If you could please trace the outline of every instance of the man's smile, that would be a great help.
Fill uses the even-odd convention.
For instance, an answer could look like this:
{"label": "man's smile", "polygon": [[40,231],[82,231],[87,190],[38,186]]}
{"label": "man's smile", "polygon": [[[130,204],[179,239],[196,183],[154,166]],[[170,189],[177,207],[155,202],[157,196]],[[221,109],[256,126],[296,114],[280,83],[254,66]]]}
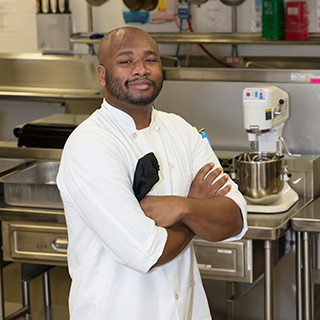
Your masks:
{"label": "man's smile", "polygon": [[146,90],[150,88],[150,87],[154,85],[152,81],[146,80],[136,80],[128,82],[128,86],[131,86],[136,88],[140,90]]}

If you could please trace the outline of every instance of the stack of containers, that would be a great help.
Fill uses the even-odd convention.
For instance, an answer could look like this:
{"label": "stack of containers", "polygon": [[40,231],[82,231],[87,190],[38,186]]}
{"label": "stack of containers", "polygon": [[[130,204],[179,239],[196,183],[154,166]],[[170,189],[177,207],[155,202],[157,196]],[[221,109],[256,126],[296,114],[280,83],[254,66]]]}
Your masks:
{"label": "stack of containers", "polygon": [[291,1],[286,3],[285,18],[285,40],[307,40],[309,37],[308,26],[308,22],[307,1]]}
{"label": "stack of containers", "polygon": [[284,0],[263,0],[262,17],[262,38],[269,40],[284,40],[284,33],[285,11]]}

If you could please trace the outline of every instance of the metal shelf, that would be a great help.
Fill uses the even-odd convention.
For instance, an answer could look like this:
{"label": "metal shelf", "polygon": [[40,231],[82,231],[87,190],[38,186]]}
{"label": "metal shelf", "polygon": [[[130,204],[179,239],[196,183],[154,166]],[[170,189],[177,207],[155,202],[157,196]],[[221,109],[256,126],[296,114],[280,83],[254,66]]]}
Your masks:
{"label": "metal shelf", "polygon": [[[157,43],[170,43],[193,44],[231,44],[260,45],[320,45],[320,34],[310,34],[310,39],[303,41],[266,40],[262,39],[260,33],[149,33]],[[96,39],[90,39],[93,33],[77,33],[72,35],[71,34],[70,42],[76,44],[86,44],[90,45],[95,44],[99,44],[102,38]]]}

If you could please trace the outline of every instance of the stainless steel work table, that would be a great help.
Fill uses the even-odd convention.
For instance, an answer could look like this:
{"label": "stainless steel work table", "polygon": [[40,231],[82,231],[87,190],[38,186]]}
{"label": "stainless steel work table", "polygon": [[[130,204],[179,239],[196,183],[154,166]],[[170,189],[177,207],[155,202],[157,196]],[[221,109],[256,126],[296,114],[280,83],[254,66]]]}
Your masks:
{"label": "stainless steel work table", "polygon": [[[273,257],[272,253],[273,241],[278,240],[289,228],[290,219],[300,211],[304,207],[311,202],[311,199],[305,198],[300,198],[296,204],[287,211],[283,213],[271,214],[248,214],[248,230],[245,236],[246,239],[259,240],[264,241],[265,257],[265,320],[273,320]],[[30,221],[52,223],[65,225],[65,219],[63,210],[53,209],[32,208],[20,207],[13,207],[5,204],[3,197],[0,197],[0,221],[10,221],[14,220],[21,221]],[[0,315],[0,320],[5,319],[2,311]]]}
{"label": "stainless steel work table", "polygon": [[311,275],[310,248],[310,239],[311,233],[320,233],[320,197],[313,202],[302,210],[291,219],[291,226],[292,230],[296,231],[297,237],[297,295],[298,315],[297,319],[302,320],[312,320],[312,303]]}
{"label": "stainless steel work table", "polygon": [[248,230],[245,236],[246,239],[259,240],[264,241],[265,259],[264,292],[265,320],[273,320],[273,255],[272,253],[273,241],[277,240],[286,233],[290,226],[290,219],[298,213],[302,209],[310,203],[313,200],[309,198],[300,198],[287,212],[271,214],[251,213],[248,214]]}

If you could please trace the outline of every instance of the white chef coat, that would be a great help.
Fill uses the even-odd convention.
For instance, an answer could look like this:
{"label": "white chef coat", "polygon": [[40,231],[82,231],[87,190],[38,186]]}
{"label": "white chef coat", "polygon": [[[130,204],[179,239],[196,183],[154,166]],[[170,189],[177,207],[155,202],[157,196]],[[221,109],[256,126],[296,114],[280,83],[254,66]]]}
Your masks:
{"label": "white chef coat", "polygon": [[[194,249],[191,243],[178,257],[165,265],[148,270],[157,262],[163,251],[167,238],[167,233],[164,228],[156,226],[153,220],[145,216],[132,190],[134,172],[138,159],[150,152],[154,152],[160,166],[160,180],[151,191],[151,195],[174,195],[187,196],[190,185],[195,175],[202,166],[212,161],[218,166],[218,161],[207,141],[190,125],[179,116],[153,110],[150,126],[141,130],[136,130],[134,120],[127,114],[111,106],[104,100],[102,107],[76,128],[67,141],[63,151],[57,181],[63,199],[69,239],[68,250],[68,262],[72,283],[69,299],[69,309],[72,320],[190,320],[211,320],[210,312],[195,259]],[[233,190],[228,194],[240,207],[243,215],[244,227],[240,235],[229,240],[241,239],[247,229],[245,202],[234,183],[230,181]]]}

